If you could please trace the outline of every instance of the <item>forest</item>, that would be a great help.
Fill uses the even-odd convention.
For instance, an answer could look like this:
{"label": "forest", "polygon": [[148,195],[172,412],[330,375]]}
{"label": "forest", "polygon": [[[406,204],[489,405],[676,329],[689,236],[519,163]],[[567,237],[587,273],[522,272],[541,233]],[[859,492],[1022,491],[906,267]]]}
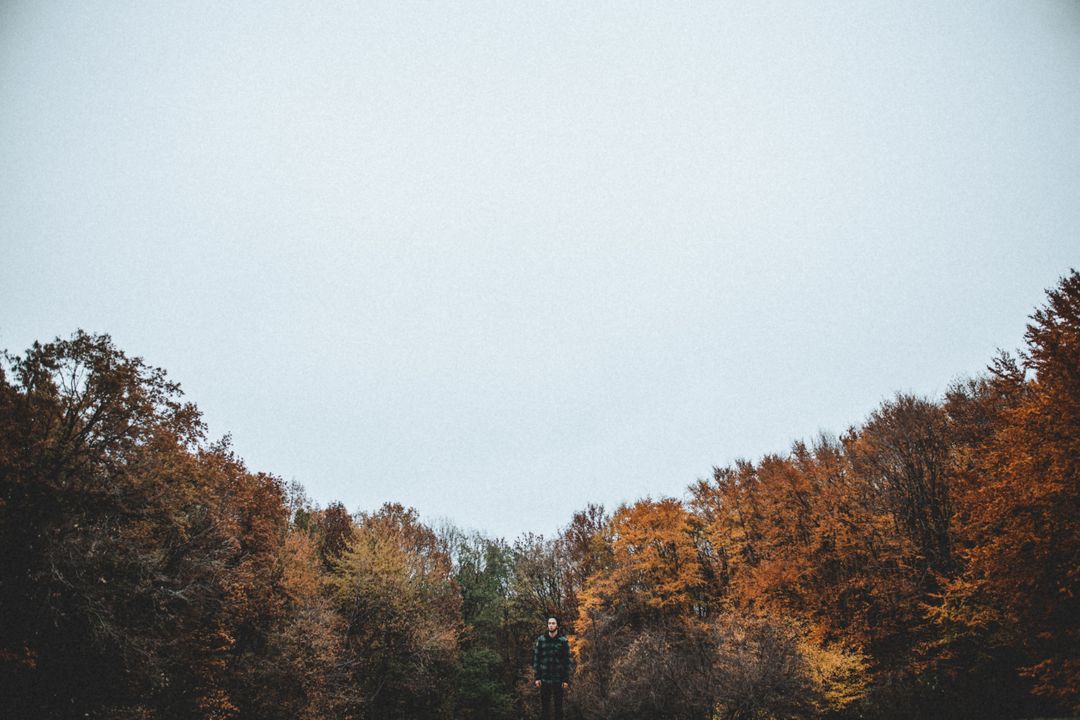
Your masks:
{"label": "forest", "polygon": [[688,487],[684,498],[646,498],[614,508],[582,507],[551,537],[526,534],[511,540],[425,523],[414,510],[389,501],[378,510],[353,512],[337,502],[321,507],[299,485],[247,467],[226,438],[211,440],[199,411],[164,371],[117,347],[109,336],[79,332],[3,357],[0,378],[0,711],[3,718],[133,720],[197,719],[508,720],[538,716],[530,666],[532,644],[548,615],[557,616],[572,645],[575,669],[568,697],[568,717],[587,720],[750,720],[772,718],[1026,718],[1080,714],[1080,274],[1071,270],[1030,315],[1022,348],[990,358],[982,375],[954,382],[940,399],[897,393],[838,436],[821,435],[780,453],[717,468]]}

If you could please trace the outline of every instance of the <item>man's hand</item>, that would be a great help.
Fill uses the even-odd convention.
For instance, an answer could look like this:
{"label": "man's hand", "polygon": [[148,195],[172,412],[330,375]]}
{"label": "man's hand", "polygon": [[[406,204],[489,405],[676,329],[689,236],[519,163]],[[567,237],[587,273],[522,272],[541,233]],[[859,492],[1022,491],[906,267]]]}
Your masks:
{"label": "man's hand", "polygon": [[541,680],[537,680],[535,681],[535,685],[537,688],[541,688],[542,684]]}

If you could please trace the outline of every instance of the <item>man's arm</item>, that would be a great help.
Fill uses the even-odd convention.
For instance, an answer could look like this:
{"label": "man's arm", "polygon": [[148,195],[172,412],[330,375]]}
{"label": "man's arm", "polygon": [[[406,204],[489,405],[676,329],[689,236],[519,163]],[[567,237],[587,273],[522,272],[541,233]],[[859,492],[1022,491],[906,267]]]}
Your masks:
{"label": "man's arm", "polygon": [[539,638],[534,642],[533,652],[532,667],[534,671],[534,679],[539,680],[540,678],[540,641]]}

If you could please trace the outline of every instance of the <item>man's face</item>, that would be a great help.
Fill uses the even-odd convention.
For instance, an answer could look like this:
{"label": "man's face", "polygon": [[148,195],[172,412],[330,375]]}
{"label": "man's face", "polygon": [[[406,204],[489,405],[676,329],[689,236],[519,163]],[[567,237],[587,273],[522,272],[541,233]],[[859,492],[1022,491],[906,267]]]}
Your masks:
{"label": "man's face", "polygon": [[547,626],[549,634],[556,634],[558,627],[558,621],[554,618],[549,618],[547,622]]}

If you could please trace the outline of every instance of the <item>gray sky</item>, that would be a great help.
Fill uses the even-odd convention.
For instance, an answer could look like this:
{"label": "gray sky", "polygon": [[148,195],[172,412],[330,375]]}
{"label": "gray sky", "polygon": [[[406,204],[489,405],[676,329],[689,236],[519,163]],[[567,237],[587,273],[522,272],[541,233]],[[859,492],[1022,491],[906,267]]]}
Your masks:
{"label": "gray sky", "polygon": [[168,370],[204,412],[213,436],[229,432],[250,467],[300,481],[321,504],[341,499],[354,512],[394,499],[437,519],[511,538],[526,530],[551,534],[584,505],[675,494],[719,464],[787,449],[794,439],[845,429],[898,389],[937,397],[957,377],[981,371],[998,348],[1020,346],[1026,317],[1080,255],[1080,4],[1074,2],[624,3],[592,2],[153,3],[9,2],[0,5],[0,346],[14,351],[77,329],[110,333],[122,348]]}

